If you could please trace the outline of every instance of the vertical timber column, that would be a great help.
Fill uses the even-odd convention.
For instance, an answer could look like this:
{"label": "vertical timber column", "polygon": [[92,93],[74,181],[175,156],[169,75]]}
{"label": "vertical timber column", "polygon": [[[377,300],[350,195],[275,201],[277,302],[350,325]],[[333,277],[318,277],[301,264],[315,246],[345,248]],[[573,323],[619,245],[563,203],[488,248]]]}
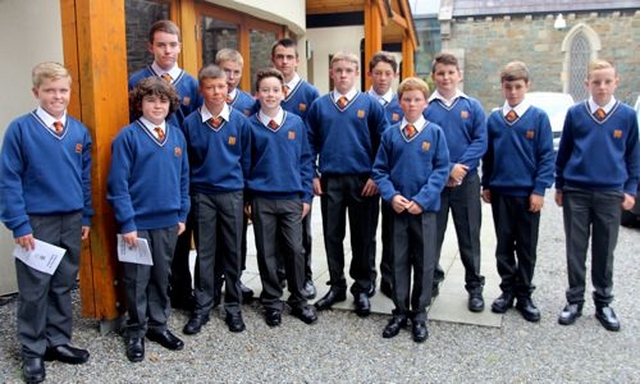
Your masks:
{"label": "vertical timber column", "polygon": [[405,30],[403,34],[402,47],[402,58],[403,62],[402,69],[401,79],[405,79],[415,75],[414,53],[415,51],[414,46],[414,42],[408,35],[408,31]]}
{"label": "vertical timber column", "polygon": [[196,76],[200,67],[199,59],[197,54],[198,50],[197,44],[201,44],[201,40],[200,31],[196,31],[197,19],[195,0],[181,0],[179,7],[179,24],[181,29],[182,43],[181,57],[182,63],[182,68],[192,75]]}
{"label": "vertical timber column", "polygon": [[[362,68],[368,68],[368,63],[376,52],[382,49],[382,21],[377,4],[377,0],[366,0],[364,3],[364,21],[365,43],[365,48],[364,63],[362,63]],[[363,89],[368,90],[371,86],[371,81],[369,76],[365,76],[365,83]]]}
{"label": "vertical timber column", "polygon": [[69,110],[72,115],[82,120],[91,132],[93,143],[92,157],[93,161],[92,175],[93,203],[95,211],[89,241],[84,242],[80,265],[82,316],[103,320],[114,320],[119,316],[117,287],[118,263],[116,253],[116,229],[112,211],[106,200],[106,184],[111,156],[111,141],[121,127],[128,123],[127,77],[127,63],[124,1],[82,0],[60,0],[62,18],[63,44],[65,64],[71,71],[73,78],[72,92],[73,96]]}

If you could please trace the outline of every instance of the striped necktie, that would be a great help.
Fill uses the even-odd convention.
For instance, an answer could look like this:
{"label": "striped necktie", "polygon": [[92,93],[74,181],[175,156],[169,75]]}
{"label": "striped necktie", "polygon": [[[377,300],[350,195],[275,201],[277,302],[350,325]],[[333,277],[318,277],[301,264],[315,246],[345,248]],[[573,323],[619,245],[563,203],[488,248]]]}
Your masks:
{"label": "striped necktie", "polygon": [[167,83],[171,84],[173,79],[171,75],[168,73],[166,73],[161,76]]}
{"label": "striped necktie", "polygon": [[210,124],[215,128],[219,128],[222,123],[222,117],[218,116],[219,117],[211,118],[209,120]]}
{"label": "striped necktie", "polygon": [[348,100],[346,96],[341,96],[337,101],[339,108],[343,109],[347,106],[348,102]]}
{"label": "striped necktie", "polygon": [[415,126],[411,124],[407,124],[404,128],[403,130],[405,135],[408,139],[411,139],[417,132],[417,130]]}
{"label": "striped necktie", "polygon": [[274,130],[274,131],[278,129],[280,125],[272,119],[273,120],[270,120],[267,126],[272,130]]}
{"label": "striped necktie", "polygon": [[154,130],[156,133],[157,137],[159,141],[164,141],[165,137],[165,134],[162,128],[160,127],[155,127]]}
{"label": "striped necktie", "polygon": [[505,116],[508,121],[511,122],[515,121],[518,117],[517,113],[512,109]]}
{"label": "striped necktie", "polygon": [[53,124],[55,131],[56,134],[61,134],[63,130],[63,123],[59,121],[55,121]]}
{"label": "striped necktie", "polygon": [[594,113],[595,116],[600,120],[602,120],[606,117],[606,113],[603,108],[598,108]]}

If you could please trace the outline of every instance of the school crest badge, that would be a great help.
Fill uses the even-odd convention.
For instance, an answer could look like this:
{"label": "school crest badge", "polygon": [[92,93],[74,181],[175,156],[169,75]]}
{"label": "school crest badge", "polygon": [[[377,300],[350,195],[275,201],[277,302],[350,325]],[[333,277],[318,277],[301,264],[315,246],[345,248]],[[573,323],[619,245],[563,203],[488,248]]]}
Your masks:
{"label": "school crest badge", "polygon": [[185,106],[189,106],[191,101],[190,97],[186,96],[183,99],[183,103]]}
{"label": "school crest badge", "polygon": [[228,140],[228,144],[232,146],[235,145],[237,140],[235,136],[229,136]]}
{"label": "school crest badge", "polygon": [[288,139],[291,140],[295,140],[296,136],[296,135],[295,131],[291,130],[289,131],[288,132]]}
{"label": "school crest badge", "polygon": [[182,153],[182,149],[179,147],[174,147],[174,156],[177,157],[181,157]]}
{"label": "school crest badge", "polygon": [[82,152],[83,146],[81,143],[77,143],[75,146],[75,152],[79,154],[83,153]]}
{"label": "school crest badge", "polygon": [[613,136],[614,138],[618,139],[622,138],[623,132],[622,134],[622,130],[620,130],[616,129],[615,131],[614,129]]}
{"label": "school crest badge", "polygon": [[426,152],[430,150],[430,142],[426,141],[423,141],[421,147],[423,152]]}
{"label": "school crest badge", "polygon": [[358,118],[364,118],[365,116],[365,111],[363,110],[358,110],[357,113]]}
{"label": "school crest badge", "polygon": [[392,113],[391,120],[394,122],[396,122],[400,120],[400,115],[397,113]]}
{"label": "school crest badge", "polygon": [[300,112],[302,112],[306,111],[307,107],[308,106],[304,103],[300,103],[298,108]]}
{"label": "school crest badge", "polygon": [[526,134],[526,138],[530,140],[534,139],[534,131],[532,130],[527,130]]}
{"label": "school crest badge", "polygon": [[462,119],[466,119],[469,118],[469,112],[465,110],[464,110],[460,112],[460,116]]}

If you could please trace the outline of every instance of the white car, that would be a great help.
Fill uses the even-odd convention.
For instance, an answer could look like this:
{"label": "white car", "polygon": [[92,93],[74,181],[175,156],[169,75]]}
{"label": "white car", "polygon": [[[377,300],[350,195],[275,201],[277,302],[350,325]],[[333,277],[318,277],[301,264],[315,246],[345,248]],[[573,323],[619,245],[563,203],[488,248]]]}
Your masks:
{"label": "white car", "polygon": [[568,110],[574,103],[573,97],[569,94],[556,92],[528,92],[525,97],[530,104],[539,108],[546,112],[549,118],[553,134],[553,139],[554,151],[557,152],[566,114]]}

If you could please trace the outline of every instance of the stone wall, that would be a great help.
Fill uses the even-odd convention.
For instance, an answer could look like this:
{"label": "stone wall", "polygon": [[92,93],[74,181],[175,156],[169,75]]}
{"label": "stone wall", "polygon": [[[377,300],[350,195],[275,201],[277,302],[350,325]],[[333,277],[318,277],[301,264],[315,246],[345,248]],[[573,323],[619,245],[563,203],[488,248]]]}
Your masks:
{"label": "stone wall", "polygon": [[481,100],[487,111],[501,104],[504,100],[500,91],[499,73],[501,66],[512,60],[521,60],[528,64],[532,77],[532,91],[544,91],[563,92],[565,54],[562,50],[563,41],[573,26],[583,23],[593,29],[600,39],[601,49],[597,54],[598,58],[613,60],[616,64],[621,81],[615,96],[620,100],[633,105],[640,91],[640,11],[565,14],[568,26],[560,31],[554,29],[555,15],[519,15],[481,18],[455,19],[451,24],[450,40],[443,36],[442,47],[443,51],[451,51],[464,58],[464,92]]}

